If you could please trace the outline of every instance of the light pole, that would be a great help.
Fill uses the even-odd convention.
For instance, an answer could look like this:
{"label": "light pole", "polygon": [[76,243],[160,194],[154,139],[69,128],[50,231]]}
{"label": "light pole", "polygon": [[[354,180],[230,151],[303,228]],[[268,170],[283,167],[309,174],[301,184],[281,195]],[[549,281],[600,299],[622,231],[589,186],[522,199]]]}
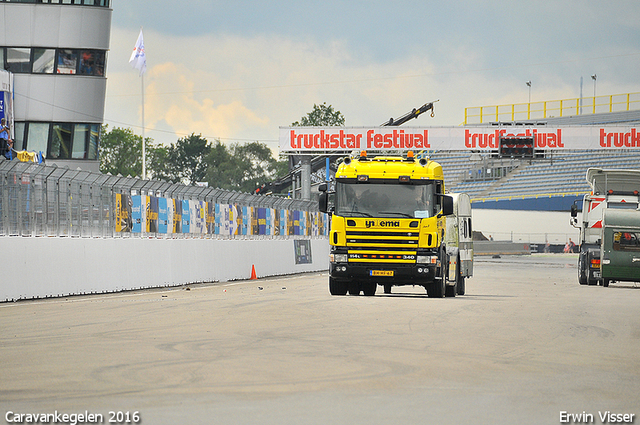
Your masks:
{"label": "light pole", "polygon": [[531,104],[530,106],[531,100],[531,80],[525,82],[529,89],[529,96],[527,108],[527,118],[528,120],[531,119]]}
{"label": "light pole", "polygon": [[590,77],[593,79],[594,83],[594,87],[593,102],[593,112],[595,115],[596,111],[596,84],[597,76],[595,73]]}

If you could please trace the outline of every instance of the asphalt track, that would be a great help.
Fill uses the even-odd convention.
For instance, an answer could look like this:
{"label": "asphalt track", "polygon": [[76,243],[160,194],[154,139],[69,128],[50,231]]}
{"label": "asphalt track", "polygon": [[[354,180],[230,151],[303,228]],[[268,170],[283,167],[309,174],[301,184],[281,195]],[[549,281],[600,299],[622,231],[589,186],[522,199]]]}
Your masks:
{"label": "asphalt track", "polygon": [[593,423],[602,423],[597,412],[632,413],[636,424],[640,413],[640,292],[633,284],[612,284],[610,288],[580,286],[576,280],[576,255],[476,258],[475,276],[467,281],[467,295],[442,299],[428,299],[423,288],[397,287],[391,295],[383,295],[380,286],[375,297],[329,296],[326,273],[179,288],[0,304],[0,423],[12,423],[12,414],[81,413],[101,414],[109,424],[109,412],[138,413],[142,424],[563,424],[561,414],[593,414]]}

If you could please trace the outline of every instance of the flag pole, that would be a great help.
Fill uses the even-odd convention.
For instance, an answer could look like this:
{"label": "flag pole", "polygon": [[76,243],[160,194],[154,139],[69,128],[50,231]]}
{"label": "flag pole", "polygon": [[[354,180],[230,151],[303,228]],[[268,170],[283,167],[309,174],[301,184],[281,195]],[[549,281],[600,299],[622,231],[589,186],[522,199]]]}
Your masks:
{"label": "flag pole", "polygon": [[[145,136],[145,116],[144,105],[145,101],[144,78],[144,71],[141,76],[141,82],[142,104],[141,112],[142,114],[142,179],[145,180],[146,178],[146,159]],[[140,30],[142,34],[142,26]],[[145,61],[146,63],[146,58]]]}
{"label": "flag pole", "polygon": [[145,135],[144,106],[145,102],[144,85],[144,74],[146,70],[146,58],[143,39],[142,27],[141,27],[139,36],[129,61],[133,68],[140,70],[141,84],[141,105],[142,127],[142,179],[146,180],[146,156]]}
{"label": "flag pole", "polygon": [[144,72],[141,77],[142,86],[141,90],[142,94],[142,179],[145,180],[146,178],[146,166],[145,133],[145,118],[144,105],[145,101],[144,80]]}

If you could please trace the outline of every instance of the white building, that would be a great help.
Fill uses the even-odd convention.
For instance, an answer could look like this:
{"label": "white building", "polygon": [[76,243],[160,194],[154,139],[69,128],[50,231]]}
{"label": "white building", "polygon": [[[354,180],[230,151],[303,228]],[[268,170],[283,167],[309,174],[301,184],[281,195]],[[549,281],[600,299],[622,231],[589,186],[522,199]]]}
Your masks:
{"label": "white building", "polygon": [[14,132],[15,148],[43,152],[48,164],[98,171],[98,138],[104,115],[106,84],[106,62],[109,45],[112,12],[110,0],[30,0],[10,1],[0,0],[0,65],[14,74]]}

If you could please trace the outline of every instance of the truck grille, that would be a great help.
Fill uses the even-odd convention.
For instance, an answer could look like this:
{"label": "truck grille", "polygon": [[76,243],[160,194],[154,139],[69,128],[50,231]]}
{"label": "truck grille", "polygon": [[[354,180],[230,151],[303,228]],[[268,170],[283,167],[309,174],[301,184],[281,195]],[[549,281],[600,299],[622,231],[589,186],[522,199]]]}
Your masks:
{"label": "truck grille", "polygon": [[383,231],[346,231],[346,238],[349,258],[349,262],[362,262],[415,263],[419,236],[417,231],[411,232],[405,230],[391,231],[387,230]]}

